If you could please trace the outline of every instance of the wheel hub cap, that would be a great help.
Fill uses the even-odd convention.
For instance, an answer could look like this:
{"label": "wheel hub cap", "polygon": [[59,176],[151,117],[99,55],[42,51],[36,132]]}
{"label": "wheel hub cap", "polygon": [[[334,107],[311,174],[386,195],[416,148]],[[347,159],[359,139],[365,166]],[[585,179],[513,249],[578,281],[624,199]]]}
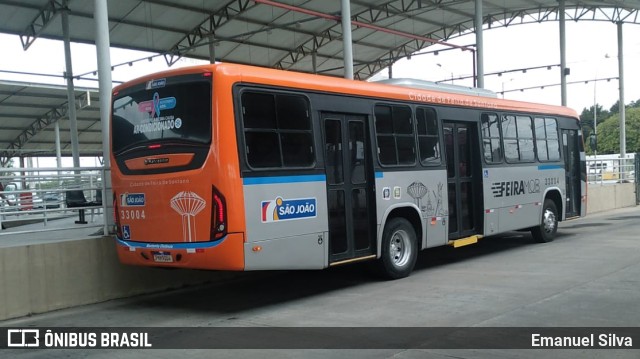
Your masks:
{"label": "wheel hub cap", "polygon": [[409,242],[409,237],[407,233],[403,230],[399,230],[393,234],[390,245],[389,255],[392,262],[395,266],[400,267],[404,266],[408,263],[411,252],[411,248]]}
{"label": "wheel hub cap", "polygon": [[545,232],[550,233],[555,229],[556,225],[556,218],[554,213],[550,210],[546,210],[544,214],[543,221],[543,225]]}

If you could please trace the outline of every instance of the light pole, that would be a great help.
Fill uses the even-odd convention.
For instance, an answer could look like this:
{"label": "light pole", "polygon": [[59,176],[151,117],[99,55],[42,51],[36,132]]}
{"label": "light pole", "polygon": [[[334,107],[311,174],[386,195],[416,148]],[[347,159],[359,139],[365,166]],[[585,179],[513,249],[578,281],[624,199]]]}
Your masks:
{"label": "light pole", "polygon": [[[443,70],[443,71],[447,72],[446,70],[441,63],[439,63],[435,64]],[[450,72],[451,76],[451,83],[452,85],[454,81],[453,76],[453,72]]]}
{"label": "light pole", "polygon": [[596,76],[594,80],[594,102],[593,127],[593,143],[594,159],[597,163],[597,113],[597,101],[596,97],[597,87],[597,67],[596,70]]}
{"label": "light pole", "polygon": [[[597,84],[598,80],[597,76],[600,63],[603,59],[601,57],[597,64],[595,72],[594,81],[594,104],[593,108],[594,112],[593,117],[593,142],[594,160],[597,164],[597,147],[598,143],[597,136],[597,96],[596,98],[597,90]],[[609,55],[605,53],[604,59],[608,59]]]}
{"label": "light pole", "polygon": [[510,82],[514,80],[514,78],[511,78],[507,81],[502,81],[501,86],[502,84],[502,92],[501,92],[503,100],[505,98],[504,94],[505,90],[505,82]]}

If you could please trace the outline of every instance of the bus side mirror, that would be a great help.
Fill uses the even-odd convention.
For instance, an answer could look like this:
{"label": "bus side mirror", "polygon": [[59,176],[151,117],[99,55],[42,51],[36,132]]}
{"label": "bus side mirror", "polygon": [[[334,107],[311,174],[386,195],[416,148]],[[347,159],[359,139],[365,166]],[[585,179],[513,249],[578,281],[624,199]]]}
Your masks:
{"label": "bus side mirror", "polygon": [[590,148],[592,151],[596,151],[597,149],[597,139],[596,135],[592,133],[590,136],[589,140],[589,144]]}

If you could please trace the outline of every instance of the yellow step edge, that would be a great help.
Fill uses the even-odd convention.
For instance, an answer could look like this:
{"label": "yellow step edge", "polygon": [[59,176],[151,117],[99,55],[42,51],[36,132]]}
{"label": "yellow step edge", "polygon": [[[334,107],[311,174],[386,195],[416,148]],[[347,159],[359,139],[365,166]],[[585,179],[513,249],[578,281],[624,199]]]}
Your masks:
{"label": "yellow step edge", "polygon": [[376,258],[376,256],[374,253],[373,255],[369,255],[367,256],[349,259],[344,260],[335,262],[329,264],[330,267],[335,266],[351,263],[359,261],[367,260]]}
{"label": "yellow step edge", "polygon": [[451,240],[447,243],[455,248],[456,248],[460,247],[477,243],[479,239],[483,237],[482,235],[474,235],[468,237],[455,240]]}

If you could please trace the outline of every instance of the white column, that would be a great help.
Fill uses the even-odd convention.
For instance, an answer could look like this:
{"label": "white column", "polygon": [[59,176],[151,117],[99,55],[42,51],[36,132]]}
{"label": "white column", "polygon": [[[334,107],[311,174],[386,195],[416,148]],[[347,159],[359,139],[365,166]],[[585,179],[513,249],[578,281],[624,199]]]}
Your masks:
{"label": "white column", "polygon": [[476,86],[479,88],[484,88],[484,54],[483,31],[483,23],[482,19],[483,15],[483,5],[482,0],[475,0],[475,23],[476,45],[476,52],[475,52],[477,63],[476,62],[477,70],[477,82]]}
{"label": "white column", "polygon": [[625,111],[624,88],[624,72],[623,39],[623,33],[622,22],[617,22],[618,56],[619,84],[619,99],[620,127],[620,154],[622,159],[626,159],[626,146],[625,119],[626,115]]}
{"label": "white column", "polygon": [[567,94],[566,63],[566,34],[565,11],[565,0],[559,0],[559,8],[560,22],[559,20],[560,27],[559,31],[560,35],[560,49],[561,89],[561,105],[566,107],[567,103]]}
{"label": "white column", "polygon": [[[110,168],[110,149],[111,145],[110,138],[110,117],[112,86],[110,51],[110,45],[107,0],[94,0],[94,15],[96,39],[96,46],[98,67],[100,96],[100,113],[102,126],[103,158],[103,165],[105,169]],[[110,170],[103,171],[103,195],[102,199],[104,226],[103,229],[104,236],[108,234],[113,230],[114,223],[111,199],[113,198],[112,191]]]}
{"label": "white column", "polygon": [[317,51],[313,51],[312,54],[312,72],[313,74],[317,74]]}
{"label": "white column", "polygon": [[70,132],[73,160],[73,167],[80,167],[79,156],[79,145],[77,125],[76,107],[75,100],[73,78],[72,61],[71,57],[70,40],[68,16],[67,0],[64,3],[64,8],[61,12],[62,26],[64,42],[65,64],[66,65],[65,76],[67,83],[68,115],[70,123]]}
{"label": "white column", "polygon": [[349,79],[353,79],[353,55],[352,44],[351,21],[350,0],[341,0],[341,7],[342,9],[341,18],[343,37],[344,66],[344,78]]}
{"label": "white column", "polygon": [[215,36],[212,32],[209,36],[209,54],[210,64],[215,64]]}
{"label": "white column", "polygon": [[55,122],[55,140],[56,156],[56,160],[57,168],[61,168],[62,167],[61,156],[61,146],[60,131],[60,127],[59,120]]}

